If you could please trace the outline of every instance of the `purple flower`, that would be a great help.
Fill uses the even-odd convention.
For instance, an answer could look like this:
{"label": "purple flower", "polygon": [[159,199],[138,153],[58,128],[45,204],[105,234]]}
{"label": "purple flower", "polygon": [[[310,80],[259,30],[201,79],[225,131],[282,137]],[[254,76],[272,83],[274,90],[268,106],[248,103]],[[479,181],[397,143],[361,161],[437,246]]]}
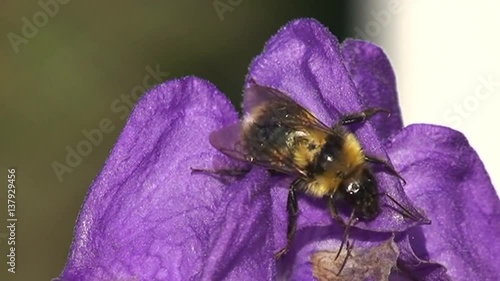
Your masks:
{"label": "purple flower", "polygon": [[[238,121],[238,114],[229,101],[209,82],[192,76],[160,84],[143,97],[134,110],[103,169],[92,185],[79,215],[68,261],[58,280],[312,280],[340,280],[332,273],[342,259],[334,259],[344,230],[329,215],[324,202],[302,196],[299,201],[300,214],[297,234],[290,252],[277,263],[272,257],[285,243],[286,227],[286,196],[290,179],[272,176],[262,168],[255,168],[243,178],[226,183],[210,176],[191,173],[190,167],[204,168],[235,165],[235,161],[224,156],[210,145],[208,139],[211,132]],[[326,124],[331,124],[343,114],[358,111],[371,105],[391,109],[392,117],[377,116],[355,130],[367,152],[389,159],[408,183],[403,189],[397,178],[381,171],[376,174],[382,191],[390,193],[418,219],[406,219],[400,215],[396,206],[384,196],[381,214],[372,223],[360,223],[349,232],[354,245],[341,275],[366,280],[382,280],[391,272],[391,280],[500,280],[497,257],[500,252],[500,203],[482,163],[463,135],[448,128],[431,125],[417,124],[403,128],[391,65],[380,48],[365,41],[349,40],[340,45],[330,31],[314,20],[301,18],[286,25],[267,44],[262,54],[252,62],[247,80],[253,79],[261,85],[279,89],[307,108]],[[428,217],[433,224],[425,224]]]}

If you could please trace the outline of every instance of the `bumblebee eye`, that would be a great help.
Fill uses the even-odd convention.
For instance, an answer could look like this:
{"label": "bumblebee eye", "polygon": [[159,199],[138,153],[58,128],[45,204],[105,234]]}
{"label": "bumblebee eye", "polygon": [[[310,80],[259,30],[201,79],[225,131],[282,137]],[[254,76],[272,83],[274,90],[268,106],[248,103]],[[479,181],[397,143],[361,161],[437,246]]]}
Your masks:
{"label": "bumblebee eye", "polygon": [[334,160],[334,159],[331,155],[327,155],[325,158],[326,161],[329,162],[333,162]]}
{"label": "bumblebee eye", "polygon": [[348,184],[346,188],[346,192],[350,194],[355,194],[360,191],[360,186],[359,184],[355,182],[352,182]]}

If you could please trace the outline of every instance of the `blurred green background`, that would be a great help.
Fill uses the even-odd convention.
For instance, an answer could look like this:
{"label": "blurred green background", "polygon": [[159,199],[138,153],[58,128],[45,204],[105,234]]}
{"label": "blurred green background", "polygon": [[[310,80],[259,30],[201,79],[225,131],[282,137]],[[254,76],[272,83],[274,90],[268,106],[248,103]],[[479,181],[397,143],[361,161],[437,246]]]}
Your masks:
{"label": "blurred green background", "polygon": [[[110,108],[112,103],[124,94],[129,95],[148,73],[146,67],[155,69],[158,64],[161,71],[169,74],[167,79],[189,75],[196,75],[211,81],[235,103],[239,105],[242,86],[249,62],[261,51],[266,40],[288,21],[300,17],[313,17],[318,19],[342,40],[352,33],[351,13],[344,1],[247,1],[243,0],[197,1],[96,1],[62,0],[53,16],[47,16],[47,23],[15,47],[11,43],[12,33],[23,38],[23,16],[32,23],[34,14],[39,23],[44,21],[39,2],[33,1],[3,1],[0,5],[1,34],[0,55],[1,104],[0,177],[1,225],[6,224],[7,167],[17,168],[17,185],[16,274],[7,273],[6,258],[7,250],[5,225],[0,228],[0,280],[47,280],[58,275],[64,266],[73,233],[73,226],[89,185],[102,166],[126,120]],[[85,138],[81,131],[97,129],[102,118],[109,118],[116,128],[110,133],[105,134],[101,143],[92,147],[92,152],[83,158],[79,165],[58,179],[51,164],[56,161],[64,164],[68,146],[74,149],[79,142]],[[219,16],[213,4],[234,6]]]}

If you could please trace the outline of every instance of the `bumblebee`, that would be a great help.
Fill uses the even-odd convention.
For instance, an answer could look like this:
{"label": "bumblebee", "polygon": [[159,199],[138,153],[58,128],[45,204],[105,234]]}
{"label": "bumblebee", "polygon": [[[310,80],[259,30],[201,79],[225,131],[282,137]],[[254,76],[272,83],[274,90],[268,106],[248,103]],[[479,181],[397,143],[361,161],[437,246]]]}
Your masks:
{"label": "bumblebee", "polygon": [[[378,185],[369,163],[383,164],[394,175],[399,176],[387,161],[373,156],[366,155],[354,133],[347,129],[346,125],[364,122],[377,113],[389,111],[381,108],[369,108],[360,112],[344,116],[331,127],[325,125],[310,112],[283,93],[275,89],[251,83],[244,96],[247,113],[239,123],[224,128],[211,134],[210,139],[211,144],[220,151],[230,157],[277,172],[288,175],[294,178],[289,190],[287,202],[288,223],[287,232],[287,244],[274,256],[278,258],[287,252],[295,236],[298,211],[297,193],[301,192],[313,197],[327,199],[331,216],[345,225],[339,214],[336,205],[337,200],[344,200],[352,209],[352,216],[363,221],[371,221],[379,214],[380,210]],[[223,171],[211,171],[219,174]]]}

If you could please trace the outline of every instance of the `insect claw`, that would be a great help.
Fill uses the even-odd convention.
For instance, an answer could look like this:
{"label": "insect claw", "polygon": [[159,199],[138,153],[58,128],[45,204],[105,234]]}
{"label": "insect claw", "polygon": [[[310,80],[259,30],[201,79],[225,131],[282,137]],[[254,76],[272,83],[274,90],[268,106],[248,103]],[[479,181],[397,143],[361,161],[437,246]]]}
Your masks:
{"label": "insect claw", "polygon": [[199,173],[204,171],[205,170],[201,169],[190,167],[192,175],[194,173]]}
{"label": "insect claw", "polygon": [[289,251],[288,247],[286,247],[282,249],[275,254],[274,257],[275,260],[278,260]]}
{"label": "insect claw", "polygon": [[406,186],[407,185],[407,181],[402,177],[400,177],[400,179],[402,182],[403,186]]}
{"label": "insect claw", "polygon": [[381,112],[385,112],[387,114],[387,118],[389,118],[392,114],[390,110],[383,108],[380,109]]}

